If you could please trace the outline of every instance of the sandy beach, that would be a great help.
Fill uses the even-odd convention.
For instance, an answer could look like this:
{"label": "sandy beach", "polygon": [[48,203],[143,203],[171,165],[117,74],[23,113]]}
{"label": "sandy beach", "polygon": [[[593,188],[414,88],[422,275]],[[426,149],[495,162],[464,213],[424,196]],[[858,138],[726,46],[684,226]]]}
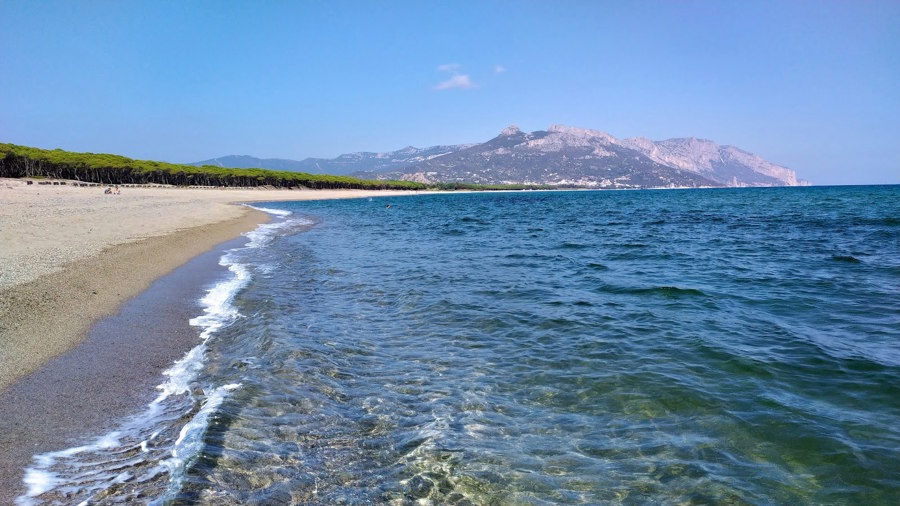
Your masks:
{"label": "sandy beach", "polygon": [[[268,215],[239,203],[348,198],[410,194],[398,191],[148,188],[122,187],[120,194],[105,195],[102,187],[27,184],[24,180],[0,179],[0,396],[0,407],[19,414],[3,416],[6,432],[37,426],[26,439],[7,432],[0,442],[0,454],[5,464],[0,471],[0,502],[5,504],[21,492],[21,468],[39,446],[43,452],[47,448],[34,442],[57,430],[49,420],[70,418],[70,429],[79,427],[78,403],[43,402],[40,408],[23,409],[39,397],[45,401],[87,390],[93,400],[88,411],[113,400],[118,393],[103,394],[106,387],[136,379],[106,377],[103,373],[90,375],[91,381],[80,388],[78,371],[94,368],[87,360],[116,361],[116,352],[103,359],[83,346],[94,326],[115,316],[126,303],[146,291],[153,283],[193,259],[268,220]],[[164,352],[134,375],[151,382],[174,358]],[[109,332],[95,329],[105,340],[104,349],[119,346]],[[196,296],[197,287],[181,287],[178,297],[186,299]],[[56,410],[51,417],[45,410]]]}

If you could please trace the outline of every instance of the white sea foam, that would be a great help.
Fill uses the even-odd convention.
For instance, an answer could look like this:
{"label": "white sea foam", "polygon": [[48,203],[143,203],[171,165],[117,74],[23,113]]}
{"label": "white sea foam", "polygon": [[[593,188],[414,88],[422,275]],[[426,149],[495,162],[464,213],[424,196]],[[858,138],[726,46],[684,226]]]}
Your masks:
{"label": "white sea foam", "polygon": [[248,205],[249,207],[283,218],[293,214],[292,212],[287,210],[270,208],[262,207],[258,206]]}
{"label": "white sea foam", "polygon": [[185,471],[190,463],[198,456],[203,446],[203,438],[209,425],[209,417],[219,408],[229,392],[242,386],[238,383],[224,385],[207,394],[204,404],[189,422],[182,427],[171,451],[171,457],[160,462],[167,470],[170,477],[169,481],[170,485],[166,495],[159,502],[164,503],[178,492],[181,486]]}
{"label": "white sea foam", "polygon": [[27,488],[26,494],[16,499],[16,505],[21,506],[30,506],[38,503],[32,498],[49,491],[68,481],[49,469],[59,460],[74,457],[79,454],[112,448],[119,444],[120,431],[114,431],[100,437],[92,444],[69,448],[64,450],[34,456],[35,466],[26,469],[23,481]]}
{"label": "white sea foam", "polygon": [[[97,438],[91,443],[58,451],[35,455],[32,467],[26,468],[23,480],[28,491],[16,499],[17,506],[29,506],[41,503],[39,496],[53,491],[87,497],[86,504],[98,493],[141,474],[145,477],[157,477],[162,470],[168,477],[167,496],[177,492],[181,485],[185,468],[199,453],[210,417],[219,407],[231,391],[241,384],[231,384],[208,388],[200,408],[196,409],[192,391],[199,372],[204,367],[208,340],[223,328],[232,324],[241,316],[232,303],[234,297],[251,279],[251,270],[239,260],[241,251],[265,246],[284,231],[310,224],[307,220],[284,220],[292,214],[288,211],[256,207],[281,219],[245,234],[249,241],[245,246],[226,252],[219,263],[229,269],[230,276],[210,288],[201,300],[204,313],[190,320],[190,325],[200,327],[202,342],[162,373],[167,379],[156,388],[161,392],[143,411],[124,420],[118,429]],[[196,410],[174,438],[174,431],[185,415]],[[134,472],[123,470],[123,465],[134,466]],[[142,457],[127,456],[133,449]]]}

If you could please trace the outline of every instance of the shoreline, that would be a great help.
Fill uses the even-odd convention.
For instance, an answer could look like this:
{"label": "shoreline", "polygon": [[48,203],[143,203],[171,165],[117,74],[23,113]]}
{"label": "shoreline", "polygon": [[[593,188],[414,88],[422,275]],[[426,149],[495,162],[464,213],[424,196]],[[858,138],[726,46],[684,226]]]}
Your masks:
{"label": "shoreline", "polygon": [[218,262],[225,250],[243,245],[247,240],[241,238],[225,242],[194,258],[151,284],[149,288],[124,304],[116,314],[100,320],[92,326],[85,341],[70,351],[52,359],[43,367],[15,383],[0,395],[0,456],[0,504],[11,504],[28,489],[23,481],[25,469],[34,464],[34,455],[90,444],[98,437],[117,429],[124,420],[142,413],[160,392],[155,388],[166,381],[162,373],[200,343],[200,329],[189,324],[189,320],[202,312],[200,300],[210,285],[228,274]]}
{"label": "shoreline", "polygon": [[[188,319],[199,314],[197,303],[203,283],[190,270],[204,271],[211,278],[224,245],[270,220],[270,215],[239,203],[398,196],[413,192],[353,190],[232,190],[164,188],[124,189],[121,195],[104,195],[95,188],[26,185],[22,180],[0,179],[0,293],[0,405],[6,414],[0,422],[0,503],[10,503],[24,491],[23,472],[34,454],[66,448],[73,437],[103,430],[113,414],[124,412],[103,406],[120,405],[132,410],[142,406],[162,379],[161,373],[197,343],[197,330],[188,325]],[[156,312],[179,320],[165,328],[177,338],[172,345],[150,330],[162,320],[133,315]],[[104,329],[115,320],[117,329],[142,329],[139,345]],[[166,352],[134,367],[148,350]],[[92,352],[100,338],[104,343],[104,353]],[[203,257],[214,252],[215,262]],[[106,360],[95,362],[101,354]]]}

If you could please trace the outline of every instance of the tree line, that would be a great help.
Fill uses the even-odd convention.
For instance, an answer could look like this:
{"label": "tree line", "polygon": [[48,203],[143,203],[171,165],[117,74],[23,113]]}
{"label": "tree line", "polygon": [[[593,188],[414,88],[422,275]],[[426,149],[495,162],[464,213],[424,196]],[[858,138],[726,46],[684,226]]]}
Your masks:
{"label": "tree line", "polygon": [[21,178],[27,177],[64,179],[85,182],[116,185],[135,184],[156,184],[182,186],[245,187],[269,186],[278,188],[341,189],[396,189],[417,190],[428,189],[425,184],[407,181],[373,181],[341,176],[260,169],[225,168],[207,165],[202,167],[153,161],[135,160],[120,155],[70,152],[58,149],[50,150],[0,143],[0,177]]}

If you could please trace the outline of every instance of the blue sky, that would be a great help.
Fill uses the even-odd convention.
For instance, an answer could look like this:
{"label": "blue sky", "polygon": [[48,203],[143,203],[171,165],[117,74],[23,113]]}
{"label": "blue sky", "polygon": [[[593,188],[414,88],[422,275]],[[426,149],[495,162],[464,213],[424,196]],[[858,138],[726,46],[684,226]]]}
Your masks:
{"label": "blue sky", "polygon": [[620,138],[643,136],[656,140],[693,136],[736,146],[793,169],[816,184],[900,183],[900,0],[661,1],[392,1],[54,1],[0,0],[0,142],[79,151],[114,153],[141,159],[190,162],[231,154],[278,158],[333,157],[343,153],[486,141],[512,123],[529,132],[557,124],[602,130]]}

